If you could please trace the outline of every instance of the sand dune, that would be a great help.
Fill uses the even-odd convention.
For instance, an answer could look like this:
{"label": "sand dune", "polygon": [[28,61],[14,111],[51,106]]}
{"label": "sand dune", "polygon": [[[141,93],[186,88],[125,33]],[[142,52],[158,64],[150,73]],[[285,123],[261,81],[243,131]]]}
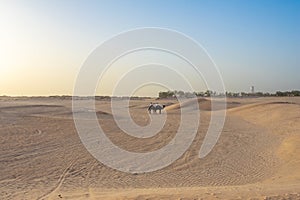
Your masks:
{"label": "sand dune", "polygon": [[[198,101],[199,109],[202,111],[211,111],[212,109],[212,100],[214,104],[214,110],[216,111],[222,109],[223,109],[223,102],[217,99],[209,100],[211,99],[205,98],[199,98]],[[178,103],[178,102],[171,105],[167,106],[165,110],[170,110],[179,109],[183,107],[186,107],[191,106],[192,103],[191,100],[185,100],[182,104]],[[235,101],[230,101],[226,102],[226,107],[227,109],[236,107],[241,106],[241,102]]]}
{"label": "sand dune", "polygon": [[[154,172],[142,174],[130,174],[111,169],[94,159],[83,146],[76,132],[73,120],[70,100],[42,99],[26,98],[28,99],[0,101],[0,140],[1,144],[0,155],[0,196],[5,199],[155,199],[300,199],[300,122],[300,98],[274,98],[228,99],[227,114],[225,125],[219,141],[210,154],[202,159],[198,159],[198,153],[210,121],[211,99],[199,99],[199,105],[202,110],[200,120],[201,125],[191,147],[177,160],[169,166]],[[123,133],[114,122],[109,101],[96,101],[96,109],[100,124],[113,143],[129,151],[146,152],[155,150],[167,145],[175,135],[180,121],[180,108],[178,102],[174,100],[156,100],[160,103],[170,105],[166,108],[167,120],[162,130],[155,136],[144,139],[139,139]],[[131,116],[136,123],[142,126],[146,125],[151,121],[146,109],[149,103],[154,100],[132,100],[129,107]],[[183,106],[189,106],[188,100]],[[218,104],[217,99],[212,99]]]}
{"label": "sand dune", "polygon": [[253,124],[261,126],[271,131],[275,135],[281,138],[281,144],[277,148],[276,155],[280,157],[283,163],[277,174],[272,178],[272,182],[276,181],[281,182],[290,182],[291,179],[296,180],[300,180],[300,171],[295,169],[300,169],[300,162],[299,158],[300,148],[300,105],[299,101],[272,101],[264,103],[259,103],[234,109],[229,112],[240,116]]}

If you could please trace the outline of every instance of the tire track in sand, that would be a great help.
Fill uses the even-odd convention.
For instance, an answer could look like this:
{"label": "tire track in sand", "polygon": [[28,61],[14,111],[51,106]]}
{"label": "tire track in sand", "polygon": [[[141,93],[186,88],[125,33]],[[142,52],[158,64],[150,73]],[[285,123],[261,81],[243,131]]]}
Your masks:
{"label": "tire track in sand", "polygon": [[60,188],[64,181],[66,176],[71,168],[74,164],[77,159],[76,157],[75,159],[71,161],[71,162],[65,169],[62,173],[59,179],[58,178],[58,182],[56,186],[46,193],[40,197],[37,198],[37,200],[40,200],[45,199],[51,195],[52,194],[56,192]]}

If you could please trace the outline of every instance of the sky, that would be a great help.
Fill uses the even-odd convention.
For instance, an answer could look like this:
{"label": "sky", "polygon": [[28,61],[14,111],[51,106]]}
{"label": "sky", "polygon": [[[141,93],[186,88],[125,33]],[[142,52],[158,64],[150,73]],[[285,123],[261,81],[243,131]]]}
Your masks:
{"label": "sky", "polygon": [[[219,69],[227,91],[249,91],[251,85],[255,86],[255,91],[272,92],[279,90],[300,90],[300,1],[279,0],[225,0],[195,1],[187,0],[183,1],[169,0],[119,0],[94,1],[74,0],[21,0],[6,1],[0,0],[0,95],[21,96],[72,95],[77,75],[90,53],[105,41],[122,32],[143,27],[158,27],[170,29],[180,32],[192,38],[204,47]],[[116,72],[113,79],[108,73],[106,83],[99,82],[97,95],[111,95],[111,90],[108,86],[114,84],[108,81],[119,78],[123,63],[113,67]],[[168,89],[158,85],[144,87],[137,95],[155,96],[159,90]],[[172,82],[174,77],[165,73],[162,68],[161,76]],[[131,55],[131,62],[136,63],[132,59],[144,58],[147,52],[142,55]],[[199,80],[197,91],[203,89],[203,80]],[[180,67],[189,68],[183,62]]]}

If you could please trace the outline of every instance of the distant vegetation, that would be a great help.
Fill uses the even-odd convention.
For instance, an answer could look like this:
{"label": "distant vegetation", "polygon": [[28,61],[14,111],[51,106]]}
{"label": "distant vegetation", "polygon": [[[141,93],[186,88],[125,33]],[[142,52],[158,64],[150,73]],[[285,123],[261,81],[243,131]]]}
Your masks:
{"label": "distant vegetation", "polygon": [[253,93],[239,92],[238,93],[234,92],[219,93],[212,91],[208,90],[204,92],[193,92],[175,91],[177,90],[173,91],[159,92],[159,98],[170,98],[181,97],[190,98],[194,96],[194,95],[198,97],[226,97],[259,97],[278,96],[300,96],[300,91],[296,90],[290,91],[281,92],[283,91],[278,91],[275,93],[269,93],[257,92]]}
{"label": "distant vegetation", "polygon": [[[289,96],[291,97],[296,96],[300,96],[300,91],[298,90],[287,91],[281,92],[283,91],[278,91],[275,93],[269,93],[257,92],[253,93],[239,92],[231,92],[219,93],[212,91],[208,90],[204,92],[188,92],[180,91],[174,90],[176,91],[167,91],[159,92],[159,98],[174,98],[179,97],[190,98],[194,97],[194,95],[198,97],[230,97],[276,97],[276,96],[280,97]],[[4,95],[0,96],[0,98],[15,98],[20,99],[25,98],[37,98],[35,99],[44,98],[50,98],[64,100],[86,100],[90,99],[101,100],[109,100],[113,99],[124,100],[126,99],[133,100],[150,99],[152,97],[128,96],[79,96],[63,95],[45,96],[25,97],[27,96],[12,97]]]}

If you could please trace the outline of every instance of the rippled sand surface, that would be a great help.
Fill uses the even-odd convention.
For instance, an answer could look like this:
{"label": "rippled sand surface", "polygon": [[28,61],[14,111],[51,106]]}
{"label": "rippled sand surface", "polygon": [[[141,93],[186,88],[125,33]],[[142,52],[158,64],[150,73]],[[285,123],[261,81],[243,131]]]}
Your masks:
{"label": "rippled sand surface", "polygon": [[[118,171],[105,166],[90,155],[82,144],[76,131],[72,115],[71,100],[58,98],[17,98],[1,97],[0,102],[0,199],[177,199],[300,199],[300,98],[293,97],[285,98],[271,98],[227,99],[228,104],[226,120],[222,133],[215,147],[205,158],[199,159],[198,154],[209,124],[211,115],[211,101],[207,99],[198,99],[201,112],[199,120],[200,124],[197,134],[190,148],[177,160],[169,166],[154,172],[138,174],[131,174]],[[157,150],[168,144],[175,135],[180,123],[180,108],[175,100],[156,100],[159,102],[168,105],[163,115],[167,115],[166,123],[161,131],[153,137],[140,139],[125,134],[115,123],[108,100],[97,100],[96,109],[99,123],[111,141],[120,147],[129,151],[140,152],[145,152]],[[146,108],[152,99],[132,100],[129,107],[132,119],[142,127],[151,122]],[[161,117],[159,114],[151,117]]]}

